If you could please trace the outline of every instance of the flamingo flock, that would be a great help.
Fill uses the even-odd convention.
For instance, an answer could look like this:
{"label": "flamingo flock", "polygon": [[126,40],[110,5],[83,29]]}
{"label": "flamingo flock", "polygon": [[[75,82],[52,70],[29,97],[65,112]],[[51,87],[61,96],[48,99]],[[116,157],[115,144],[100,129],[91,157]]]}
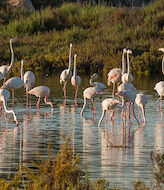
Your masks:
{"label": "flamingo flock", "polygon": [[[126,104],[129,103],[129,119],[131,112],[137,123],[139,127],[141,125],[140,116],[140,111],[142,111],[142,119],[144,127],[146,125],[146,119],[145,108],[148,100],[146,95],[142,93],[136,93],[136,89],[132,83],[133,77],[131,73],[130,64],[130,59],[129,55],[132,55],[132,50],[124,48],[122,56],[122,68],[115,68],[110,71],[107,76],[107,85],[110,86],[113,82],[113,88],[111,98],[107,97],[102,102],[102,114],[100,120],[99,118],[98,127],[101,128],[101,124],[106,112],[106,117],[108,117],[108,112],[111,111],[111,118],[112,124],[114,121],[114,109],[122,109],[122,115],[125,115],[127,112],[127,108]],[[43,98],[45,103],[51,106],[51,110],[54,110],[52,102],[48,101],[48,98],[50,94],[50,89],[46,86],[37,86],[32,88],[35,82],[35,74],[31,71],[26,71],[24,75],[24,60],[21,61],[21,77],[11,77],[6,81],[7,77],[11,71],[14,65],[14,51],[12,45],[17,39],[13,37],[10,41],[11,59],[10,65],[4,65],[0,67],[0,80],[4,80],[2,85],[0,89],[0,101],[3,106],[6,113],[12,113],[15,121],[16,125],[19,125],[18,120],[14,111],[14,90],[20,88],[24,86],[26,92],[27,100],[27,106],[28,104],[28,94],[30,95],[30,99],[29,103],[31,108],[31,94],[39,98],[36,105],[39,111],[39,108],[40,99]],[[76,62],[77,58],[77,54],[74,55],[74,59],[73,72],[72,71],[72,42],[69,49],[69,64],[68,69],[63,70],[60,76],[60,84],[64,84],[63,86],[64,98],[66,102],[66,85],[68,81],[71,81],[72,86],[75,88],[75,105],[77,105],[77,99],[78,89],[81,83],[81,78],[77,74],[77,64]],[[94,73],[91,77],[89,81],[90,86],[83,90],[83,94],[84,102],[80,114],[82,117],[87,105],[88,100],[90,100],[93,106],[93,113],[95,114],[96,110],[95,103],[95,98],[103,93],[107,88],[103,83],[95,81],[98,77],[98,73]],[[156,84],[154,89],[156,90],[160,97],[157,101],[157,105],[160,100],[160,106],[161,114],[162,116],[162,98],[164,95],[164,81],[161,81]],[[7,101],[11,95],[7,89],[12,89],[12,95],[13,109],[8,111],[7,105]],[[137,118],[134,111],[134,104],[138,105],[139,111],[139,121]],[[164,75],[164,58],[163,56],[162,65],[162,71]],[[125,55],[127,55],[127,67],[125,61]],[[122,101],[121,107],[119,106],[120,102],[119,97]],[[164,52],[164,48],[161,48],[158,50]],[[117,85],[117,91],[115,94],[115,85]]]}

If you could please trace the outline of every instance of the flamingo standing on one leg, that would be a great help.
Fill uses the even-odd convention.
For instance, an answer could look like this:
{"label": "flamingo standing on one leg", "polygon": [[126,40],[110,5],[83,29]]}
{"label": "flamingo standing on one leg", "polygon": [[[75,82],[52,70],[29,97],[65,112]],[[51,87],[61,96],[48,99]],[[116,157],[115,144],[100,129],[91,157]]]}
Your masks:
{"label": "flamingo standing on one leg", "polygon": [[11,62],[9,66],[8,65],[4,65],[0,66],[0,73],[2,73],[4,77],[4,83],[5,83],[7,75],[9,74],[11,70],[14,65],[14,53],[12,45],[13,42],[16,41],[17,38],[12,38],[11,40],[10,38],[10,43],[11,57]]}
{"label": "flamingo standing on one leg", "polygon": [[2,85],[2,87],[0,88],[5,89],[12,89],[12,98],[13,110],[14,108],[14,89],[18,89],[24,86],[24,84],[23,80],[19,77],[13,77],[9,79]]}
{"label": "flamingo standing on one leg", "polygon": [[71,78],[71,82],[72,84],[75,88],[75,105],[76,103],[78,89],[78,87],[81,83],[81,79],[80,76],[77,75],[77,71],[76,62],[77,54],[75,54],[74,57],[74,69],[73,76]]}
{"label": "flamingo standing on one leg", "polygon": [[83,107],[80,114],[82,117],[83,113],[83,112],[86,106],[88,98],[89,100],[90,98],[93,106],[93,109],[94,113],[96,109],[94,103],[94,98],[98,95],[100,94],[101,90],[98,88],[93,87],[90,87],[86,88],[83,92],[84,102]]}
{"label": "flamingo standing on one leg", "polygon": [[34,95],[37,97],[39,97],[38,101],[36,105],[39,111],[39,108],[40,98],[43,98],[44,96],[44,101],[45,103],[50,105],[51,107],[52,112],[53,110],[53,104],[49,101],[47,101],[48,96],[49,98],[50,93],[50,89],[46,86],[39,86],[35,87],[26,93]]}
{"label": "flamingo standing on one leg", "polygon": [[143,117],[143,124],[145,127],[146,120],[145,111],[145,107],[147,103],[147,96],[144,94],[137,94],[135,99],[135,103],[138,105],[139,109],[143,110],[142,111]]}
{"label": "flamingo standing on one leg", "polygon": [[61,85],[63,81],[64,84],[63,90],[65,99],[66,101],[66,85],[68,80],[71,79],[72,75],[72,43],[70,44],[69,59],[69,65],[68,69],[66,69],[63,71],[62,72],[60,75],[60,83]]}
{"label": "flamingo standing on one leg", "polygon": [[[35,76],[33,72],[31,71],[27,71],[24,75],[23,68],[24,64],[24,60],[22,60],[21,63],[21,78],[24,82],[24,87],[26,88],[26,92],[30,90],[31,89],[33,84],[34,84],[35,80]],[[31,107],[31,94],[30,96],[30,109]],[[27,103],[27,107],[28,105],[28,93],[27,96],[27,102],[26,100]]]}
{"label": "flamingo standing on one leg", "polygon": [[[159,98],[157,101],[157,106],[159,101],[160,101],[160,105],[161,115],[161,119],[163,117],[162,110],[162,96],[164,96],[164,81],[161,81],[157,83],[154,88],[156,90],[160,97]],[[164,57],[163,55],[162,64],[162,72],[164,75]],[[159,48],[159,51],[162,51],[164,54],[164,48]]]}
{"label": "flamingo standing on one leg", "polygon": [[4,108],[7,113],[12,113],[14,118],[14,120],[16,123],[16,125],[18,125],[18,121],[14,111],[12,110],[8,110],[7,107],[7,101],[10,96],[10,94],[8,90],[4,89],[0,89],[0,102],[4,102],[3,103]]}
{"label": "flamingo standing on one leg", "polygon": [[[111,115],[112,121],[112,135],[113,133],[113,125],[114,121],[113,114],[114,108],[119,104],[119,100],[112,98],[107,98],[103,100],[102,103],[102,115],[98,123],[98,127],[101,127],[101,123],[104,117],[106,111],[107,113],[108,110],[112,111],[112,117]],[[107,124],[107,120],[106,118],[106,122]],[[107,132],[107,130],[105,131]],[[107,133],[105,134],[107,135]]]}

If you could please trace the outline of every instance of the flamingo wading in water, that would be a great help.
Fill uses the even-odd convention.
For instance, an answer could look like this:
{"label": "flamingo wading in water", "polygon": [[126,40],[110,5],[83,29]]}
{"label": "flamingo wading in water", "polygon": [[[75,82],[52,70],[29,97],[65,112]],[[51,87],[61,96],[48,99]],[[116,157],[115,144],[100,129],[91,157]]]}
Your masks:
{"label": "flamingo wading in water", "polygon": [[61,74],[60,75],[60,84],[64,83],[64,85],[63,89],[65,100],[66,98],[66,87],[67,81],[71,79],[72,75],[72,43],[70,44],[69,59],[69,65],[68,69],[63,70]]}
{"label": "flamingo wading in water", "polygon": [[10,95],[9,91],[5,89],[0,89],[0,102],[3,102],[4,110],[5,108],[6,113],[12,113],[14,118],[14,120],[16,123],[17,126],[18,124],[18,120],[16,116],[14,111],[12,110],[8,110],[7,107],[7,100],[9,99]]}
{"label": "flamingo wading in water", "polygon": [[[23,68],[24,64],[24,60],[22,60],[21,63],[21,78],[24,82],[24,86],[26,90],[26,92],[30,90],[31,89],[33,84],[34,84],[35,80],[35,76],[33,72],[31,71],[26,71],[26,72],[24,75]],[[30,96],[30,107],[31,105],[31,94]],[[28,103],[28,93],[27,95],[27,105]]]}
{"label": "flamingo wading in water", "polygon": [[80,76],[77,75],[77,71],[76,62],[77,54],[75,54],[74,57],[74,69],[73,76],[71,78],[71,82],[72,84],[75,88],[75,104],[76,102],[77,94],[78,90],[78,86],[81,84],[81,80]]}
{"label": "flamingo wading in water", "polygon": [[50,89],[46,86],[39,86],[35,87],[26,93],[34,95],[39,98],[37,104],[36,105],[39,111],[39,107],[40,99],[43,98],[44,98],[44,101],[45,103],[50,105],[51,107],[52,112],[53,110],[53,104],[49,101],[47,101],[48,96],[49,98],[50,93]]}
{"label": "flamingo wading in water", "polygon": [[11,57],[11,62],[9,66],[8,65],[4,65],[0,66],[0,71],[3,75],[4,77],[4,83],[6,80],[6,78],[9,73],[10,73],[12,68],[13,68],[14,64],[14,51],[12,45],[13,42],[17,40],[17,38],[12,38],[11,40],[10,38],[10,43]]}
{"label": "flamingo wading in water", "polygon": [[[154,88],[156,90],[160,97],[159,98],[157,101],[157,106],[158,104],[159,100],[160,102],[161,115],[161,119],[163,115],[162,112],[162,96],[164,96],[164,81],[161,81],[157,83]],[[162,64],[162,72],[164,75],[164,57],[163,55]],[[159,51],[162,51],[164,54],[164,48],[159,48]]]}

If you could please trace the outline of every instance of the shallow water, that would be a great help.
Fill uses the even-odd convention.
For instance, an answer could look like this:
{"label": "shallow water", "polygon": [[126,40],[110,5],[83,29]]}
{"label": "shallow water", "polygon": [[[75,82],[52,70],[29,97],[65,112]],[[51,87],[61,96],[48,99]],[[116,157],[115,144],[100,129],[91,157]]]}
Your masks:
{"label": "shallow water", "polygon": [[[139,129],[133,136],[133,132],[137,127],[136,121],[132,119],[131,130],[129,130],[129,122],[126,123],[127,129],[126,142],[127,148],[119,147],[107,147],[105,135],[105,117],[102,124],[103,131],[98,129],[97,124],[101,116],[102,109],[101,104],[102,100],[107,97],[111,97],[111,87],[108,87],[100,99],[96,97],[96,114],[94,117],[91,108],[90,101],[84,112],[84,117],[80,118],[80,112],[83,105],[83,98],[82,93],[85,88],[89,86],[89,79],[86,75],[81,77],[82,83],[79,89],[77,101],[77,106],[75,106],[74,97],[74,89],[68,82],[67,89],[67,98],[66,105],[64,105],[64,99],[62,90],[63,86],[59,84],[59,75],[44,77],[36,76],[36,81],[34,86],[45,85],[49,87],[51,91],[49,99],[54,105],[54,111],[52,114],[50,107],[41,100],[39,113],[36,107],[37,98],[32,96],[32,109],[26,109],[26,96],[23,88],[15,91],[15,111],[19,121],[19,127],[16,126],[11,115],[7,115],[6,121],[3,113],[1,117],[0,130],[0,178],[4,177],[8,179],[15,173],[17,167],[21,167],[20,162],[31,167],[31,160],[37,157],[36,151],[43,157],[47,157],[47,146],[50,141],[54,157],[63,143],[65,143],[67,137],[71,137],[74,153],[79,154],[81,159],[81,167],[88,169],[90,179],[104,177],[113,185],[124,187],[127,189],[132,189],[134,180],[142,179],[147,185],[153,180],[150,156],[150,152],[158,148],[162,153],[164,149],[164,123],[158,115],[156,103],[158,97],[157,92],[153,90],[155,83],[159,81],[162,77],[135,76],[133,84],[137,87],[137,92],[144,92],[148,97],[148,103],[146,107],[146,126]],[[112,127],[109,121],[107,125],[108,133],[108,138],[114,143],[121,146],[123,142],[123,126],[121,120],[121,114],[118,110],[115,114],[115,118],[113,132],[113,136],[111,131]],[[11,96],[8,102],[8,107],[12,109]],[[106,84],[106,78],[102,79],[100,76],[99,81]],[[138,109],[135,104],[135,111],[138,118]]]}

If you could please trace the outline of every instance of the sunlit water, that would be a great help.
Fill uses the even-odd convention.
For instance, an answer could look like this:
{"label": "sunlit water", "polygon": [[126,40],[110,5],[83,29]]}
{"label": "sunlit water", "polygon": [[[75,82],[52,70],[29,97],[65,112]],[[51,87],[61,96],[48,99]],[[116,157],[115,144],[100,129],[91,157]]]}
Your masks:
{"label": "sunlit water", "polygon": [[[132,189],[134,180],[142,179],[146,184],[150,184],[153,179],[150,157],[150,152],[157,149],[163,152],[164,148],[164,124],[158,117],[156,102],[158,97],[157,92],[153,90],[155,83],[159,81],[163,77],[157,77],[153,79],[150,77],[135,77],[134,84],[138,90],[136,91],[145,93],[148,97],[148,103],[146,109],[146,126],[139,129],[133,136],[133,132],[137,127],[136,121],[132,119],[131,129],[131,133],[127,130],[127,148],[117,147],[107,147],[105,136],[105,132],[100,131],[97,126],[99,120],[102,112],[101,103],[104,98],[111,97],[111,87],[108,87],[100,99],[96,97],[96,115],[93,117],[90,101],[84,113],[84,117],[80,118],[80,112],[83,105],[83,98],[82,93],[85,88],[89,86],[89,78],[85,76],[82,77],[82,83],[79,89],[76,108],[74,98],[74,89],[69,83],[67,86],[67,102],[64,106],[64,99],[62,90],[63,86],[59,84],[59,75],[51,77],[42,77],[36,76],[36,81],[34,86],[41,85],[45,85],[49,87],[51,91],[49,99],[54,105],[54,111],[52,114],[50,107],[41,100],[39,113],[36,107],[37,98],[32,95],[32,109],[26,109],[26,96],[23,88],[15,91],[15,111],[20,124],[17,128],[11,115],[7,115],[7,122],[3,113],[1,117],[0,130],[0,178],[4,177],[8,179],[15,173],[16,169],[22,163],[27,166],[31,166],[31,160],[37,157],[36,152],[46,159],[47,155],[47,146],[50,141],[53,155],[55,156],[62,144],[66,141],[67,137],[70,137],[74,153],[80,155],[81,161],[81,168],[87,168],[90,179],[103,177],[109,181],[112,186],[123,187],[127,189]],[[114,131],[112,137],[111,126],[111,122],[107,124],[109,139],[121,145],[123,141],[121,115],[120,110],[115,113]],[[105,117],[102,123],[102,127],[105,131]],[[98,80],[106,84],[106,78],[103,79],[101,78]],[[8,102],[8,107],[11,108],[11,96]],[[135,111],[138,118],[138,109],[135,104]],[[127,129],[130,127],[127,119]]]}

